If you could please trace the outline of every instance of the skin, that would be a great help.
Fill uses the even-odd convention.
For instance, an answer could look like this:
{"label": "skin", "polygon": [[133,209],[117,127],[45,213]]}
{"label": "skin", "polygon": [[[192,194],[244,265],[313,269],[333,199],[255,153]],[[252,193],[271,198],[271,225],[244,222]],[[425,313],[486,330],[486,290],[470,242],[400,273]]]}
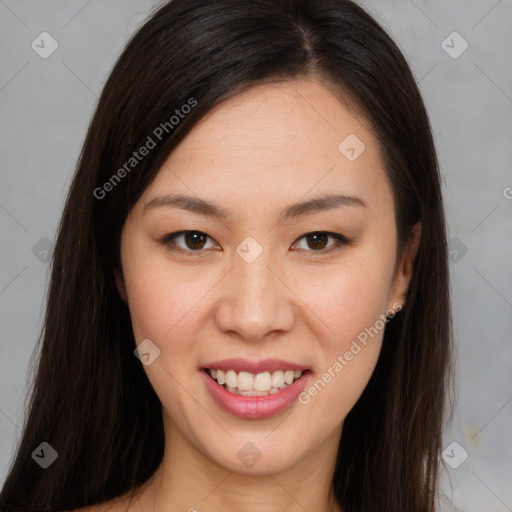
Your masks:
{"label": "skin", "polygon": [[[216,406],[198,372],[203,363],[233,357],[255,360],[277,358],[305,365],[312,370],[311,384],[323,375],[364,329],[374,325],[391,307],[403,304],[419,242],[420,225],[400,259],[396,255],[396,228],[392,192],[387,182],[377,141],[368,123],[348,109],[332,89],[312,79],[256,86],[222,103],[197,124],[169,158],[133,208],[124,226],[121,245],[122,275],[116,276],[120,293],[129,306],[136,343],[148,338],[160,349],[160,356],[144,369],[163,406],[165,437],[165,458],[153,477],[142,488],[130,510],[187,511],[237,510],[247,512],[285,510],[340,511],[329,490],[344,419],[365,388],[378,360],[384,328],[306,405],[296,402],[288,410],[266,419],[252,420],[237,418]],[[351,205],[313,213],[278,223],[279,215],[285,207],[321,194],[335,192],[359,197],[367,206]],[[232,211],[232,218],[208,217],[173,207],[144,208],[153,198],[171,193],[197,196]],[[160,241],[168,234],[182,230],[196,230],[209,235],[199,256],[182,236],[166,245]],[[316,231],[340,233],[355,241],[326,253],[318,249],[336,247],[336,239],[322,239],[319,248],[302,235]],[[354,162],[349,161],[337,147],[350,134],[355,134],[367,147]],[[264,250],[250,265],[235,252],[238,245],[250,235]],[[262,457],[252,468],[245,467],[236,454],[248,442],[255,444]],[[107,505],[109,510],[127,509],[127,495]]]}

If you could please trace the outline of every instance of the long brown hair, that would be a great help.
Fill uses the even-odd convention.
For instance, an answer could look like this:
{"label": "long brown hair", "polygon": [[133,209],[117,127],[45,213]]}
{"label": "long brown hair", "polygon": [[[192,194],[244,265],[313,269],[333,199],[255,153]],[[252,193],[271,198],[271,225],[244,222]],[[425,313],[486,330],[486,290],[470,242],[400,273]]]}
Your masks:
{"label": "long brown hair", "polygon": [[[66,510],[104,501],[136,488],[150,477],[162,460],[164,440],[161,405],[133,351],[135,344],[128,311],[115,286],[114,269],[119,268],[120,233],[128,213],[173,149],[205,114],[224,100],[257,83],[318,76],[343,91],[360,113],[370,120],[380,144],[388,178],[393,190],[400,253],[416,221],[422,221],[422,237],[404,309],[387,325],[380,357],[368,386],[345,420],[332,484],[336,499],[347,512],[432,512],[435,508],[445,406],[450,388],[451,334],[446,232],[437,160],[428,116],[415,80],[399,49],[376,21],[359,6],[348,0],[173,0],[158,8],[127,44],[105,85],[86,137],[60,224],[54,254],[44,327],[38,346],[38,363],[22,435],[0,497],[1,511]],[[44,470],[30,456],[40,442],[48,442],[59,454],[55,462]],[[155,145],[143,159],[127,163],[152,134]],[[176,110],[187,104],[192,107],[175,123],[169,120]],[[161,127],[161,138],[156,139],[155,128]]]}

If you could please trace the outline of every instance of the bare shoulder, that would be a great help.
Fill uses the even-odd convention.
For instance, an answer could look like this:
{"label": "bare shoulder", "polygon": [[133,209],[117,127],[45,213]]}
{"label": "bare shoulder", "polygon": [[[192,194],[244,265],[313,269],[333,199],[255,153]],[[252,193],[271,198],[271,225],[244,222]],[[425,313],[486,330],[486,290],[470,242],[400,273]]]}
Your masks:
{"label": "bare shoulder", "polygon": [[127,511],[127,508],[120,508],[119,505],[113,506],[112,504],[108,505],[109,502],[103,502],[105,503],[100,503],[77,509],[66,511],[64,512],[123,512]]}
{"label": "bare shoulder", "polygon": [[120,509],[117,507],[112,507],[112,505],[107,505],[108,501],[104,503],[96,504],[81,508],[67,511],[64,512],[120,512]]}
{"label": "bare shoulder", "polygon": [[108,502],[101,503],[92,505],[74,510],[66,511],[64,512],[128,512],[128,506],[122,507],[118,504],[112,504]]}
{"label": "bare shoulder", "polygon": [[133,502],[130,507],[129,499],[124,495],[119,497],[100,503],[77,509],[73,510],[65,511],[66,512],[136,512]]}
{"label": "bare shoulder", "polygon": [[65,512],[141,512],[143,509],[141,505],[141,499],[148,486],[151,484],[153,477],[133,491],[131,490],[122,495],[103,502],[76,509],[64,511]]}

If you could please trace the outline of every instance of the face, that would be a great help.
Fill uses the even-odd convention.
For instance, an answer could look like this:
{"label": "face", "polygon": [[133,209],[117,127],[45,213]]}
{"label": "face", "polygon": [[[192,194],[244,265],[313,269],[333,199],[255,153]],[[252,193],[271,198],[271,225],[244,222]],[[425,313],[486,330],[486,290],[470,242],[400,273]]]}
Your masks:
{"label": "face", "polygon": [[167,445],[172,442],[206,462],[240,473],[279,472],[313,458],[327,446],[334,457],[344,419],[366,387],[377,361],[388,314],[402,304],[411,274],[413,254],[407,252],[396,262],[396,230],[392,192],[387,182],[378,145],[369,125],[349,111],[333,92],[313,80],[256,86],[221,104],[206,116],[172,153],[129,214],[122,233],[121,251],[123,276],[118,278],[119,291],[129,307],[137,345],[149,339],[149,364],[143,367],[162,404]]}

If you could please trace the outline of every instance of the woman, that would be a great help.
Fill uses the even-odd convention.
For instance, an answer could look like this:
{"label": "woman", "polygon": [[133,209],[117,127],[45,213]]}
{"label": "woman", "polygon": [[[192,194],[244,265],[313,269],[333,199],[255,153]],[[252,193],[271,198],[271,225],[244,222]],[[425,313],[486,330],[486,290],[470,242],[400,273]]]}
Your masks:
{"label": "woman", "polygon": [[106,83],[87,135],[60,225],[55,251],[39,364],[23,435],[0,497],[0,510],[147,510],[434,511],[436,504],[441,439],[451,359],[451,338],[445,224],[436,156],[427,113],[410,70],[396,45],[365,11],[349,0],[218,0],[173,0],[159,8],[129,42]]}

